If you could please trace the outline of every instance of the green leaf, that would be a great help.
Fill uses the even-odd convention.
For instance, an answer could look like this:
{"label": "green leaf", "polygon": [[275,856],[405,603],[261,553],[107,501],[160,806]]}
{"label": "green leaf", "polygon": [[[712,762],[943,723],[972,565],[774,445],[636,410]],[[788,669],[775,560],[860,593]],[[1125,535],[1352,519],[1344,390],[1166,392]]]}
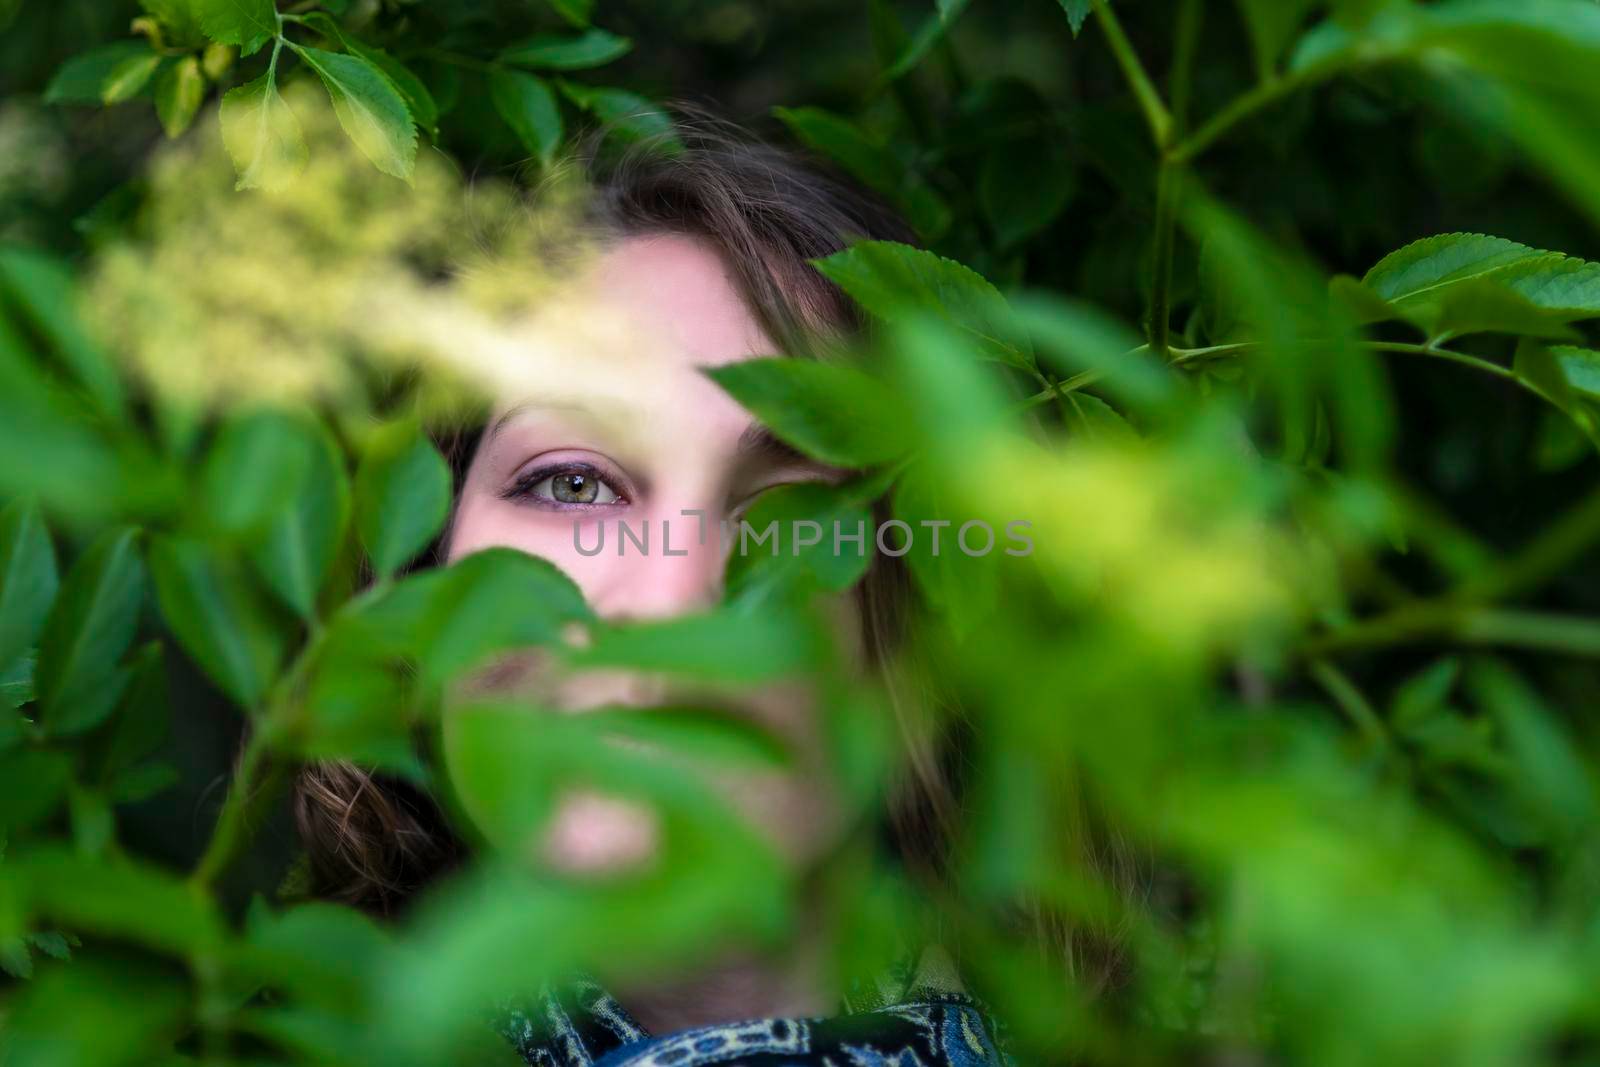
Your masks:
{"label": "green leaf", "polygon": [[533,75],[518,71],[495,69],[489,76],[491,98],[499,115],[517,135],[522,144],[544,164],[550,163],[561,145],[563,130],[562,117],[553,92],[543,80]]}
{"label": "green leaf", "polygon": [[[730,524],[728,537],[740,539],[729,547],[726,582],[730,598],[745,598],[763,594],[779,584],[803,576],[825,589],[843,592],[863,577],[876,551],[874,518],[869,508],[872,485],[854,480],[843,484],[801,483],[778,486],[761,494],[744,513],[737,528]],[[777,524],[764,545],[756,545],[753,538],[763,535],[773,523]],[[742,534],[746,523],[752,532],[749,540]],[[811,544],[801,544],[800,531]],[[847,539],[860,534],[860,542]]]}
{"label": "green leaf", "polygon": [[151,641],[139,650],[132,664],[132,676],[122,700],[107,726],[97,733],[89,747],[88,766],[94,783],[110,786],[115,778],[155,752],[169,732],[171,716],[164,649],[161,641]]}
{"label": "green leaf", "polygon": [[[0,752],[0,780],[7,784],[0,792],[0,832],[31,826],[50,816],[64,800],[71,782],[72,758],[65,752],[27,746]],[[14,877],[9,860],[6,865],[7,878]]]}
{"label": "green leaf", "polygon": [[451,473],[443,457],[413,424],[400,424],[379,435],[363,457],[356,478],[357,527],[375,571],[385,578],[423,550],[439,533],[448,515],[452,489]]}
{"label": "green leaf", "polygon": [[1442,657],[1407,679],[1396,691],[1390,707],[1390,719],[1395,729],[1406,732],[1416,728],[1443,710],[1461,672],[1461,663],[1456,657]]}
{"label": "green leaf", "polygon": [[910,446],[905,426],[910,417],[891,390],[854,367],[808,359],[764,358],[740,361],[708,369],[704,372],[784,441],[825,462],[845,466],[865,466],[899,458]]}
{"label": "green leaf", "polygon": [[328,92],[341,125],[356,145],[380,171],[410,181],[414,166],[417,138],[411,115],[405,100],[381,69],[360,56],[335,53],[290,43],[292,48],[319,76]]}
{"label": "green leaf", "polygon": [[131,99],[144,89],[163,59],[158,53],[150,52],[143,55],[132,56],[122,61],[107,74],[101,88],[100,97],[103,104],[111,105],[124,102]]}
{"label": "green leaf", "polygon": [[256,592],[247,575],[202,542],[162,536],[151,543],[150,564],[162,616],[189,655],[224,693],[246,709],[256,710],[287,650],[287,641],[270,607]]}
{"label": "green leaf", "polygon": [[861,241],[843,251],[813,262],[817,268],[871,314],[886,321],[910,311],[930,313],[972,336],[986,358],[1031,371],[1035,366],[1031,348],[1017,326],[1004,297],[984,278],[964,265],[921,249],[889,241]]}
{"label": "green leaf", "polygon": [[905,181],[904,168],[897,157],[867,136],[861,129],[841,116],[816,107],[789,108],[773,107],[773,113],[805,144],[826,156],[869,187],[887,195],[898,195]]}
{"label": "green leaf", "polygon": [[1137,439],[1138,435],[1122,416],[1106,402],[1079,389],[1064,395],[1062,402],[1067,423],[1076,436],[1086,441],[1128,443]]}
{"label": "green leaf", "polygon": [[1050,225],[1061,213],[1076,192],[1076,181],[1071,159],[1057,136],[1005,142],[986,156],[980,173],[978,191],[980,204],[1002,247],[1014,247]]}
{"label": "green leaf", "polygon": [[495,547],[471,553],[443,568],[434,568],[407,577],[384,598],[340,619],[339,626],[360,636],[357,645],[367,653],[381,652],[419,662],[423,681],[436,684],[482,664],[489,656],[509,650],[556,644],[568,622],[589,622],[593,617],[579,588],[553,564],[510,547]]}
{"label": "green leaf", "polygon": [[200,479],[200,497],[209,516],[220,530],[235,537],[255,534],[281,515],[305,478],[317,442],[302,420],[269,408],[231,416],[222,427],[206,456]]}
{"label": "green leaf", "polygon": [[1237,0],[1238,7],[1249,31],[1259,79],[1265,82],[1274,76],[1278,62],[1289,42],[1297,36],[1308,15],[1322,4],[1325,0]]}
{"label": "green leaf", "polygon": [[1092,11],[1092,0],[1059,0],[1062,7],[1068,19],[1074,38],[1078,35]]}
{"label": "green leaf", "polygon": [[591,113],[612,131],[627,138],[657,141],[664,150],[670,151],[681,148],[670,116],[657,104],[635,93],[616,88],[583,86],[560,78],[557,84],[564,95],[576,106]]}
{"label": "green leaf", "polygon": [[130,941],[181,955],[215,952],[224,943],[225,927],[210,898],[174,876],[153,867],[114,856],[90,859],[54,847],[24,854],[6,862],[7,877],[14,880],[29,913],[69,928]]}
{"label": "green leaf", "polygon": [[934,190],[909,171],[893,153],[869,137],[858,127],[842,117],[816,107],[793,108],[774,107],[773,113],[805,144],[828,157],[867,186],[886,196],[897,205],[918,232],[932,239],[946,232],[951,222],[950,209]]}
{"label": "green leaf", "polygon": [[271,71],[255,80],[224,94],[220,108],[220,120],[224,142],[238,174],[236,188],[261,188],[269,191],[281,189],[299,175],[306,165],[308,153],[299,122],[277,88]]}
{"label": "green leaf", "polygon": [[1538,389],[1554,404],[1563,410],[1568,410],[1572,404],[1572,395],[1564,370],[1555,354],[1548,346],[1532,337],[1521,337],[1513,357],[1513,371],[1519,378]]}
{"label": "green leaf", "polygon": [[596,0],[548,0],[550,6],[556,13],[570,24],[579,28],[587,27],[591,20]]}
{"label": "green leaf", "polygon": [[336,558],[349,521],[351,506],[351,491],[342,451],[322,427],[311,428],[306,469],[296,488],[273,517],[260,540],[250,550],[251,561],[269,588],[306,620],[315,617],[317,596]]}
{"label": "green leaf", "polygon": [[1539,696],[1519,675],[1497,661],[1483,660],[1470,667],[1467,681],[1476,698],[1501,726],[1509,754],[1519,770],[1515,777],[1516,787],[1547,821],[1575,838],[1592,831],[1597,810],[1596,784],[1589,768],[1569,734]]}
{"label": "green leaf", "polygon": [[144,567],[138,556],[136,531],[125,529],[106,531],[70,569],[41,635],[36,683],[46,731],[59,735],[85,730],[101,722],[115,705],[127,678],[118,664],[134,635],[144,589]]}
{"label": "green leaf", "polygon": [[512,45],[500,53],[499,62],[536,69],[567,70],[586,69],[601,66],[625,55],[633,48],[631,40],[597,28],[591,28],[579,36],[541,34]]}
{"label": "green leaf", "polygon": [[45,87],[42,98],[45,103],[98,105],[102,104],[102,91],[110,74],[131,59],[152,54],[147,43],[140,41],[116,41],[76,55],[65,61]]}
{"label": "green leaf", "polygon": [[155,108],[167,137],[175,139],[185,132],[196,115],[205,95],[205,81],[197,56],[190,55],[180,59],[163,73],[155,88]]}
{"label": "green leaf", "polygon": [[929,15],[913,36],[903,51],[884,73],[883,78],[886,82],[897,80],[917,67],[930,51],[945,35],[952,24],[969,5],[970,0],[935,0],[937,10]]}
{"label": "green leaf", "polygon": [[580,668],[611,667],[661,673],[665,675],[731,683],[756,683],[794,676],[817,663],[818,635],[806,631],[801,620],[786,612],[747,613],[726,610],[623,625],[598,625],[588,647],[568,653],[569,662]]}
{"label": "green leaf", "polygon": [[56,556],[49,532],[36,506],[29,501],[19,500],[8,505],[0,515],[0,667],[9,666],[35,643],[54,602],[59,584]]}
{"label": "green leaf", "polygon": [[54,354],[62,361],[104,414],[120,419],[126,407],[123,387],[115,366],[81,323],[78,310],[79,296],[76,279],[65,264],[45,254],[21,247],[0,247],[0,278],[21,317],[51,345]]}
{"label": "green leaf", "polygon": [[337,21],[324,12],[312,12],[303,17],[304,23],[315,27],[329,38],[340,42],[345,50],[370,62],[385,75],[404,99],[412,117],[419,127],[436,136],[440,109],[427,85],[413,72],[388,52],[366,43],[344,31]]}
{"label": "green leaf", "polygon": [[211,39],[219,43],[239,46],[241,56],[250,56],[259,50],[266,42],[279,35],[279,25],[273,0],[195,0],[199,10],[202,30]]}
{"label": "green leaf", "polygon": [[1600,265],[1479,234],[1445,234],[1415,242],[1385,257],[1364,277],[1362,285],[1386,304],[1355,297],[1347,288],[1340,291],[1365,322],[1404,317],[1435,339],[1491,331],[1560,339],[1572,335],[1566,323],[1600,315]]}
{"label": "green leaf", "polygon": [[1594,399],[1600,399],[1600,351],[1570,346],[1555,346],[1551,350],[1561,369],[1569,389]]}
{"label": "green leaf", "polygon": [[779,739],[737,709],[705,704],[695,704],[600,708],[585,711],[583,723],[605,738],[613,737],[644,746],[649,750],[680,761],[745,770],[774,770],[794,765],[790,749]]}
{"label": "green leaf", "polygon": [[384,74],[403,98],[412,117],[418,126],[433,136],[437,136],[439,108],[426,84],[410,69],[393,56],[381,49],[367,45],[347,35],[344,39],[346,48],[368,61]]}

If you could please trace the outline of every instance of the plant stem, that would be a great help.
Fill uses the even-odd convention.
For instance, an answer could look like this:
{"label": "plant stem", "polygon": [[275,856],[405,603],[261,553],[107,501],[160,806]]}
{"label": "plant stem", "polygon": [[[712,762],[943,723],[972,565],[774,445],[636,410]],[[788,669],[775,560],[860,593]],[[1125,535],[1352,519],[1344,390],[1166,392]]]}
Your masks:
{"label": "plant stem", "polygon": [[1303,654],[1315,659],[1337,651],[1388,646],[1435,636],[1473,644],[1493,644],[1600,658],[1600,620],[1538,612],[1477,607],[1459,604],[1448,598],[1437,600],[1414,604],[1310,640],[1301,649]]}
{"label": "plant stem", "polygon": [[1164,360],[1170,359],[1169,344],[1171,288],[1177,209],[1177,193],[1181,180],[1178,166],[1163,159],[1157,177],[1155,225],[1152,253],[1152,291],[1147,334],[1150,349]]}
{"label": "plant stem", "polygon": [[1192,77],[1203,13],[1200,0],[1181,0],[1177,16],[1173,62],[1169,78],[1169,96],[1173,136],[1180,136],[1187,128],[1189,105],[1191,99]]}
{"label": "plant stem", "polygon": [[226,870],[248,839],[260,810],[274,799],[287,778],[282,762],[271,760],[270,753],[272,734],[268,729],[258,729],[252,735],[246,745],[206,850],[190,877],[191,885],[208,890]]}
{"label": "plant stem", "polygon": [[1388,742],[1387,731],[1380,717],[1367,699],[1345,673],[1325,659],[1318,658],[1312,661],[1309,667],[1310,676],[1319,684],[1351,722],[1370,747],[1375,749],[1385,747]]}
{"label": "plant stem", "polygon": [[1481,601],[1497,600],[1535,588],[1600,541],[1600,490],[1595,490],[1540,534],[1508,563],[1483,577],[1465,584],[1459,594],[1462,599]]}
{"label": "plant stem", "polygon": [[1237,97],[1197,130],[1171,149],[1166,156],[1175,163],[1187,163],[1198,156],[1242,122],[1294,92],[1339,73],[1352,58],[1347,54],[1338,53],[1292,74],[1264,81]]}
{"label": "plant stem", "polygon": [[1105,34],[1109,45],[1143,112],[1158,150],[1165,150],[1168,146],[1172,123],[1171,117],[1117,19],[1106,0],[1093,0],[1094,11]]}

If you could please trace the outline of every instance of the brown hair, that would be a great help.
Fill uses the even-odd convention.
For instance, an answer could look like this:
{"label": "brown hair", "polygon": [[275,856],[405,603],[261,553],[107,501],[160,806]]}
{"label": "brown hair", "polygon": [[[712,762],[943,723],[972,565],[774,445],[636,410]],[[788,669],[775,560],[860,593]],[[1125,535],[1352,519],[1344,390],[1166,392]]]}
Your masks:
{"label": "brown hair", "polygon": [[[915,243],[915,234],[889,208],[825,168],[793,153],[753,141],[725,124],[693,112],[673,125],[678,145],[665,151],[659,141],[637,142],[619,155],[604,158],[593,141],[584,161],[594,186],[589,219],[602,238],[673,232],[703,238],[721,252],[734,283],[767,333],[785,353],[829,357],[828,339],[851,335],[864,327],[859,308],[807,262],[839,251],[859,237]],[[412,786],[376,775],[348,762],[326,762],[305,767],[297,784],[293,811],[308,854],[311,894],[343,901],[382,915],[400,910],[415,892],[462,859],[462,847],[431,800]],[[904,679],[917,673],[884,671],[903,742],[903,760],[882,817],[885,835],[912,875],[939,881],[958,824],[963,721],[925,689],[909,690]],[[900,643],[913,590],[901,560],[879,555],[856,590],[870,662],[887,667],[891,652],[911,652]],[[456,471],[458,493],[477,438],[463,435],[440,442]],[[1050,929],[1042,940],[1062,945],[1070,971],[1081,949],[1060,929]],[[1041,930],[1055,923],[1034,915]]]}

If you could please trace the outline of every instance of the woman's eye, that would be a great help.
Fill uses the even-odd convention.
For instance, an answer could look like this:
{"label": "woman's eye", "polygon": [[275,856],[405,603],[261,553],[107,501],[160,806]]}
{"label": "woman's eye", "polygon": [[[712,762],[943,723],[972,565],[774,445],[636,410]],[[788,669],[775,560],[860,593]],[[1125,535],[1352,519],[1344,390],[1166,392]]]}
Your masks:
{"label": "woman's eye", "polygon": [[564,504],[591,505],[603,505],[620,502],[621,496],[596,471],[584,467],[568,467],[552,472],[535,472],[522,480],[518,491],[523,495]]}

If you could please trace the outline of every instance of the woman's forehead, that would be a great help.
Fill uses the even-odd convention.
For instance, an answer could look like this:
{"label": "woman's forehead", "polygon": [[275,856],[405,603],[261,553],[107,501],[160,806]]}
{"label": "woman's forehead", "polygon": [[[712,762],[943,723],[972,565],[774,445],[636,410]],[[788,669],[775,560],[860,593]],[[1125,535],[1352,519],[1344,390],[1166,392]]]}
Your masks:
{"label": "woman's forehead", "polygon": [[663,234],[628,237],[608,247],[592,266],[591,291],[599,302],[625,318],[645,336],[660,341],[663,357],[675,356],[690,366],[716,366],[758,355],[777,355],[776,345],[768,338],[740,294],[721,255],[705,240],[686,235]]}

